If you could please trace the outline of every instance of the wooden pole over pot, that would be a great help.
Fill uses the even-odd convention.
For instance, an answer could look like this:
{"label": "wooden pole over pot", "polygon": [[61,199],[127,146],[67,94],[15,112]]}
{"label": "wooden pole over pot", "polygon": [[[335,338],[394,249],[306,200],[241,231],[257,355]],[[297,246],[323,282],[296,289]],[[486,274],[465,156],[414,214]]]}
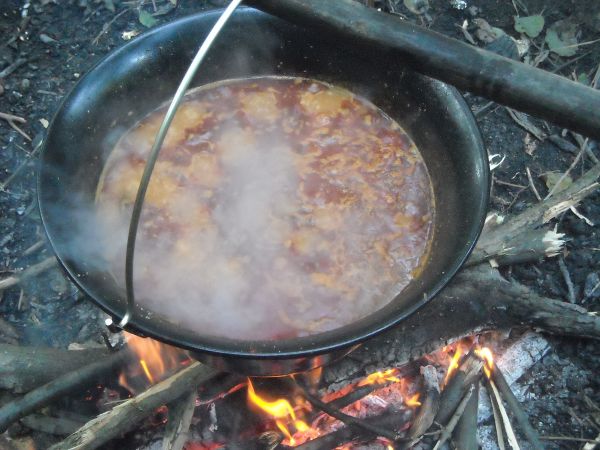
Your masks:
{"label": "wooden pole over pot", "polygon": [[600,139],[600,92],[567,79],[462,42],[364,6],[353,0],[324,1],[320,0],[246,0],[248,4],[296,24],[320,31],[323,38],[340,46],[351,46],[365,49],[369,55],[398,62],[424,74],[499,103],[539,117],[592,138]]}

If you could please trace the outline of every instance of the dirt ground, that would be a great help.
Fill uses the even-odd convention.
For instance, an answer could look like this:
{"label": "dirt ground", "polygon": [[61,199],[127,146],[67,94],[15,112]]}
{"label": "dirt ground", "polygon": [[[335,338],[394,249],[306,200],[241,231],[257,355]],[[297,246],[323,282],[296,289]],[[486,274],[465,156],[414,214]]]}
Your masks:
{"label": "dirt ground", "polygon": [[[52,254],[45,243],[36,203],[35,170],[36,149],[43,139],[46,127],[63,98],[82,75],[98,60],[123,43],[128,36],[146,30],[140,22],[139,9],[154,14],[153,2],[108,0],[3,0],[0,4],[0,112],[24,117],[28,122],[18,125],[29,139],[0,119],[0,183],[9,183],[0,194],[0,273],[29,266]],[[479,19],[522,42],[522,35],[514,29],[514,16],[544,15],[545,23],[542,33],[529,41],[527,54],[515,57],[532,61],[546,50],[544,32],[559,21],[576,38],[575,55],[565,56],[549,53],[538,66],[585,83],[592,83],[600,62],[600,24],[600,2],[596,0],[474,0],[460,1],[442,0],[392,1],[374,3],[416,22],[461,40],[472,38],[475,45],[497,47],[485,41],[491,31]],[[600,350],[594,341],[549,337],[554,349],[528,373],[529,399],[525,405],[534,426],[546,436],[595,437],[600,431]],[[103,313],[90,302],[56,269],[32,278],[28,282],[0,293],[0,341],[65,347],[74,342],[101,341]],[[539,141],[513,120],[504,108],[467,94],[466,98],[477,116],[489,153],[505,156],[505,160],[495,171],[490,209],[505,214],[515,213],[538,201],[528,183],[526,168],[530,169],[534,183],[542,197],[549,191],[541,176],[550,172],[565,173],[576,156],[545,140]],[[569,239],[563,256],[529,264],[515,265],[506,269],[504,275],[522,282],[549,297],[568,300],[569,292],[558,262],[562,259],[573,284],[575,302],[592,311],[600,311],[600,289],[591,291],[600,279],[600,235],[597,227],[568,211],[556,221],[557,230],[567,234]],[[174,9],[168,1],[156,0],[157,8],[165,13],[150,21],[160,24],[191,13],[223,5],[223,1],[181,0]],[[576,209],[593,224],[600,224],[600,195],[599,191],[587,199]],[[548,134],[561,134],[563,130],[529,117],[530,122]],[[582,448],[582,442],[548,441],[548,448]],[[593,164],[588,156],[572,169],[571,175],[576,178]],[[589,142],[591,151],[600,158],[598,142]],[[422,14],[412,13],[405,4],[414,9],[420,6]],[[569,133],[563,137],[579,147]],[[40,240],[42,247],[30,249]],[[509,48],[516,52],[513,40]]]}

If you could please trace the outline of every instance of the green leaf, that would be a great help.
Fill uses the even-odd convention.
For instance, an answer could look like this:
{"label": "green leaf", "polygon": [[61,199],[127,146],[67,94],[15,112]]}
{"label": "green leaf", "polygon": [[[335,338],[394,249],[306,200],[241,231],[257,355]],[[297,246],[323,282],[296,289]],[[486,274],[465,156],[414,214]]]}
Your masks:
{"label": "green leaf", "polygon": [[104,4],[107,9],[112,12],[115,12],[116,10],[113,0],[104,0]]}
{"label": "green leaf", "polygon": [[140,23],[144,26],[148,28],[149,28],[157,24],[158,21],[149,13],[143,10],[141,10],[140,9],[138,18]]}
{"label": "green leaf", "polygon": [[[548,190],[552,190],[559,181],[563,174],[559,172],[548,172],[542,175]],[[571,185],[573,181],[571,177],[568,174],[561,182],[554,192],[555,194],[562,191],[566,189]]]}
{"label": "green leaf", "polygon": [[515,30],[520,33],[525,33],[528,37],[534,38],[538,36],[541,32],[544,27],[545,22],[543,15],[531,15],[533,16],[519,17],[515,16]]}
{"label": "green leaf", "polygon": [[546,32],[545,41],[549,48],[549,50],[557,54],[557,55],[566,57],[569,56],[573,56],[577,51],[577,43],[573,44],[562,40],[554,29],[550,29]]}
{"label": "green leaf", "polygon": [[586,85],[590,85],[590,80],[587,74],[586,73],[582,73],[578,75],[578,82]]}

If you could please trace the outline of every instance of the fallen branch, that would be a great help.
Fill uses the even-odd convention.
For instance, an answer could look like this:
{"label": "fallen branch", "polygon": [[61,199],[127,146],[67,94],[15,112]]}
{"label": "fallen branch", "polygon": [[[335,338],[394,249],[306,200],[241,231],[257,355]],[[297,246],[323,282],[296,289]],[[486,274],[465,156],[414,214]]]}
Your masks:
{"label": "fallen branch", "polygon": [[[482,234],[476,248],[466,264],[470,266],[489,260],[495,259],[504,255],[512,249],[522,247],[527,238],[522,236],[535,232],[536,229],[570,208],[595,191],[600,185],[597,180],[600,175],[600,165],[596,165],[566,189],[557,193],[541,202],[530,207],[521,213],[509,219],[504,223]],[[545,254],[541,253],[538,257]]]}
{"label": "fallen branch", "polygon": [[50,403],[56,399],[73,392],[88,386],[96,380],[111,373],[122,365],[128,360],[130,356],[128,351],[121,351],[111,355],[100,361],[95,362],[75,371],[66,374],[26,394],[22,397],[6,404],[0,408],[0,433],[6,431],[9,425],[21,418]]}
{"label": "fallen branch", "polygon": [[2,119],[8,121],[12,121],[22,123],[26,123],[25,119],[19,116],[13,115],[14,114],[0,112],[0,119]]}
{"label": "fallen branch", "polygon": [[198,362],[194,362],[189,366],[163,381],[153,386],[143,393],[116,406],[111,410],[98,416],[61,442],[51,447],[51,450],[94,449],[100,447],[108,441],[125,433],[132,429],[141,421],[152,413],[155,409],[180,397],[193,385],[199,385],[213,378],[218,372]]}
{"label": "fallen branch", "polygon": [[30,278],[39,274],[57,265],[57,259],[53,256],[45,259],[38,263],[31,266],[27,268],[21,272],[11,275],[1,280],[0,281],[0,291],[4,290],[13,286],[17,285],[26,279]]}

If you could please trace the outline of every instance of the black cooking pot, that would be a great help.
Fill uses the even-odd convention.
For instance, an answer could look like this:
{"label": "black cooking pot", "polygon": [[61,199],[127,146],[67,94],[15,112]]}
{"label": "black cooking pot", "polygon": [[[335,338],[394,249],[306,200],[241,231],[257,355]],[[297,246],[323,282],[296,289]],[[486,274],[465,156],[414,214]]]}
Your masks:
{"label": "black cooking pot", "polygon": [[[454,275],[468,256],[480,232],[486,211],[489,192],[489,172],[487,155],[476,123],[467,105],[455,89],[404,68],[402,62],[384,54],[372,55],[354,51],[351,41],[346,48],[331,47],[314,31],[302,29],[253,9],[242,8],[236,12],[217,40],[194,82],[195,86],[222,79],[273,74],[309,77],[339,85],[368,98],[399,122],[420,149],[432,179],[436,208],[432,247],[425,269],[405,290],[382,309],[357,322],[333,331],[303,338],[274,341],[243,341],[199,335],[139,306],[127,329],[193,351],[198,358],[221,369],[253,375],[282,375],[314,368],[346,353],[366,339],[395,325],[429,301]],[[38,191],[41,216],[50,242],[58,258],[74,282],[118,322],[126,310],[125,294],[110,275],[99,266],[93,253],[78,251],[82,239],[92,242],[95,238],[81,211],[93,205],[96,187],[105,159],[122,133],[147,113],[171,98],[197,48],[219,16],[219,10],[184,18],[153,29],[111,53],[84,76],[64,101],[54,117],[44,144],[39,174]]]}

